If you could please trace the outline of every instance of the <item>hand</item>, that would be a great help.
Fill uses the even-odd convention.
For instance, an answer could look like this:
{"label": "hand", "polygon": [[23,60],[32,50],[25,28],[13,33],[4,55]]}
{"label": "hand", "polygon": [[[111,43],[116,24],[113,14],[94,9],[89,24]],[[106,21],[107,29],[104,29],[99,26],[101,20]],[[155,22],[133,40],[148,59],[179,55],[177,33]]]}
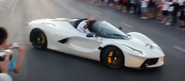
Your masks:
{"label": "hand", "polygon": [[12,49],[9,47],[11,47],[13,43],[9,43],[5,45],[5,49]]}
{"label": "hand", "polygon": [[25,45],[21,45],[23,46],[19,47],[19,52],[20,54],[24,54],[25,52]]}
{"label": "hand", "polygon": [[8,73],[10,64],[10,59],[9,61],[10,55],[8,54],[6,55],[5,56],[5,60],[1,62],[0,63],[0,68],[2,73]]}

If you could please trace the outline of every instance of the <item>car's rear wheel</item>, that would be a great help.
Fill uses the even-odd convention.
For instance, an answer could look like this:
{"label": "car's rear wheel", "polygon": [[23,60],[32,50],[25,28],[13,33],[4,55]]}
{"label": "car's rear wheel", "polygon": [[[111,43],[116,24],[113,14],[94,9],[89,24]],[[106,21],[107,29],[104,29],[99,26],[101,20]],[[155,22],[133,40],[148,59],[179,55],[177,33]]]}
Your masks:
{"label": "car's rear wheel", "polygon": [[46,36],[43,31],[39,30],[34,30],[31,34],[31,42],[34,48],[41,49],[46,49],[47,47],[47,40]]}
{"label": "car's rear wheel", "polygon": [[115,47],[110,47],[106,49],[105,50],[103,53],[103,58],[102,59],[103,63],[107,65],[108,67],[113,68],[120,68],[124,66],[124,56],[121,50]]}

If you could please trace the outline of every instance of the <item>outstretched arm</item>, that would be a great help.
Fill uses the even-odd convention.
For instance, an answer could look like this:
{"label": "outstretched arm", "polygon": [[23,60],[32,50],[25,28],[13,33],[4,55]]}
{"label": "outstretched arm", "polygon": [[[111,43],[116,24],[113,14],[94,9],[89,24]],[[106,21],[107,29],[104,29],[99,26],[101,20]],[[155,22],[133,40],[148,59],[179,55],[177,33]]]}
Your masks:
{"label": "outstretched arm", "polygon": [[87,21],[86,19],[86,23],[87,23],[92,20],[97,20],[93,17],[89,18]]}
{"label": "outstretched arm", "polygon": [[18,62],[15,66],[13,70],[15,73],[18,73],[20,70],[21,69],[24,57],[25,50],[25,46],[23,44],[23,46],[19,48],[19,49],[20,54]]}

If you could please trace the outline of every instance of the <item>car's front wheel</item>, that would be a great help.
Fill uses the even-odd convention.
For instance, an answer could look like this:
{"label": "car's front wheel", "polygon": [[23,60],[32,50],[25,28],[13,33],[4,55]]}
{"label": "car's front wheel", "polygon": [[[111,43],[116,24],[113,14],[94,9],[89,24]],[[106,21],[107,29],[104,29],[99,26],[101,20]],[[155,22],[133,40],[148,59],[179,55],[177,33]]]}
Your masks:
{"label": "car's front wheel", "polygon": [[31,42],[33,46],[34,47],[38,49],[46,49],[47,47],[47,40],[46,36],[43,31],[39,30],[34,30],[33,32],[32,30],[31,37]]}
{"label": "car's front wheel", "polygon": [[105,63],[108,67],[113,68],[120,68],[124,66],[124,56],[122,52],[119,48],[114,47],[110,47],[106,49],[105,50],[103,53],[103,60],[102,58],[104,65]]}

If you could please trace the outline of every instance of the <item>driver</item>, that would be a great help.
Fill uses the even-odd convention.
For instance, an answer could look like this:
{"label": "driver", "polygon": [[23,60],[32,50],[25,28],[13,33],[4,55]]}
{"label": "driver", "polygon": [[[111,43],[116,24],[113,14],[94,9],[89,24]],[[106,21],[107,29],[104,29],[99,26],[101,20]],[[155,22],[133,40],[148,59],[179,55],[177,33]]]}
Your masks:
{"label": "driver", "polygon": [[97,20],[93,17],[92,17],[86,20],[84,20],[81,22],[80,23],[77,27],[77,30],[81,32],[86,34],[90,33],[94,34],[94,32],[89,32],[93,29],[91,28],[92,26],[96,21]]}

